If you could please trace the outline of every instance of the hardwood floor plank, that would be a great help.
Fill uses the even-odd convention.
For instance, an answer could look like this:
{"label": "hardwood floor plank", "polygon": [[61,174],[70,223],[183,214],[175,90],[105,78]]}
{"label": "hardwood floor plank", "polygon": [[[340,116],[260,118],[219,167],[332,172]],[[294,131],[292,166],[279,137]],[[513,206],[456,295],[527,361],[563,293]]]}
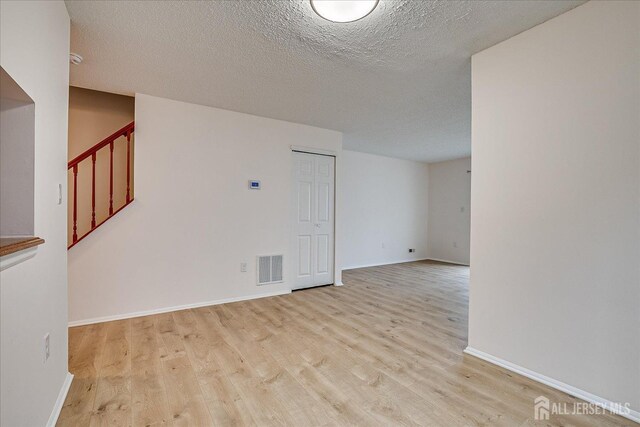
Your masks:
{"label": "hardwood floor plank", "polygon": [[234,355],[225,363],[232,367],[235,363],[235,373],[229,377],[244,402],[252,417],[258,425],[272,424],[295,425],[286,406],[288,403],[279,398],[276,390],[278,384],[274,384],[281,374],[277,366],[273,364],[269,356],[259,352],[259,356],[264,356],[264,361],[255,359],[251,341],[244,342],[235,336],[241,336],[247,340],[247,335],[244,327],[229,308],[222,306],[216,306],[208,308],[212,315],[207,318],[210,325],[217,325],[216,329],[220,334],[220,338],[226,351],[220,352],[224,356]]}
{"label": "hardwood floor plank", "polygon": [[[323,371],[327,365],[332,365],[332,357],[315,348],[315,342],[320,342],[327,339],[336,341],[332,347],[348,347],[354,351],[341,354],[339,359],[343,365],[357,367],[364,362],[368,365],[373,366],[380,371],[372,374],[369,380],[363,379],[362,374],[358,375],[338,366],[329,366],[326,372],[334,381],[342,381],[345,377],[350,378],[349,373],[359,378],[360,384],[353,379],[350,384],[362,387],[373,385],[374,389],[368,390],[366,388],[354,391],[354,395],[368,397],[367,401],[360,401],[359,404],[369,408],[383,424],[404,422],[410,424],[414,423],[402,418],[402,414],[392,410],[393,406],[389,401],[384,406],[384,411],[380,412],[376,410],[380,405],[378,400],[380,384],[384,381],[387,387],[397,387],[402,380],[398,381],[398,373],[413,365],[413,361],[403,362],[401,357],[384,358],[383,354],[388,353],[387,345],[378,345],[375,341],[368,341],[363,344],[357,341],[363,336],[357,329],[353,329],[351,337],[349,327],[343,332],[328,329],[325,325],[320,332],[313,331],[314,325],[324,325],[325,320],[321,318],[313,319],[308,323],[300,319],[305,317],[300,315],[296,324],[298,339],[304,342],[306,349],[301,351],[301,356],[317,369]],[[424,399],[420,405],[425,412],[421,410],[414,410],[425,418],[427,413],[438,416],[438,408],[432,406],[430,399]],[[429,425],[450,425],[454,422],[455,414],[440,414],[441,420],[430,419]],[[297,312],[298,306],[302,306],[300,314],[306,311],[304,307],[305,302],[301,302],[289,307],[289,312]],[[414,389],[408,389],[413,393],[403,399],[409,402],[416,394]],[[388,394],[397,398],[403,395],[403,390]]]}
{"label": "hardwood floor plank", "polygon": [[153,316],[132,319],[131,364],[132,377],[131,382],[132,406],[133,426],[149,426],[168,425],[172,424],[162,373],[160,354],[160,346],[158,342]]}
{"label": "hardwood floor plank", "polygon": [[58,426],[118,425],[151,426],[261,426],[265,425],[314,426],[358,425],[363,426],[416,425],[435,426],[632,426],[631,422],[616,415],[554,415],[546,422],[533,420],[533,400],[541,394],[558,403],[570,405],[580,400],[462,352],[467,342],[469,268],[436,262],[414,262],[342,272],[345,286],[310,289],[288,295],[187,310],[69,329],[69,367],[75,378],[58,422]]}
{"label": "hardwood floor plank", "polygon": [[106,324],[107,334],[98,371],[98,378],[93,411],[90,420],[90,426],[132,426],[131,395],[131,354],[130,350],[131,338],[131,321],[127,320],[113,321]]}
{"label": "hardwood floor plank", "polygon": [[161,367],[167,398],[173,425],[178,426],[205,426],[212,425],[212,420],[205,402],[193,368],[184,348],[183,338],[176,325],[171,313],[158,315],[156,328],[159,335]]}
{"label": "hardwood floor plank", "polygon": [[211,343],[220,343],[219,339],[208,340],[209,336],[197,319],[193,312],[189,311],[174,312],[174,316],[184,338],[186,350],[191,362],[206,404],[215,425],[255,425],[235,387],[227,376],[221,373],[221,367],[215,355],[216,346]]}
{"label": "hardwood floor plank", "polygon": [[58,420],[59,423],[72,418],[80,420],[89,420],[92,412],[95,399],[98,377],[98,370],[107,336],[107,324],[103,323],[74,328],[70,330],[79,329],[72,334],[83,334],[82,340],[79,344],[75,342],[74,347],[70,348],[69,369],[75,376],[66,398]]}

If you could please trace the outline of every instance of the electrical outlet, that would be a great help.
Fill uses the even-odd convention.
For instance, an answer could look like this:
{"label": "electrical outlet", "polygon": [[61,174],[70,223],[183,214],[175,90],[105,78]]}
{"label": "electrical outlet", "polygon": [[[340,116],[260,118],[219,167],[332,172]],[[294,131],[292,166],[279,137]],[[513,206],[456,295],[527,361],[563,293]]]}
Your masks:
{"label": "electrical outlet", "polygon": [[384,250],[385,246],[385,243],[383,242],[382,241],[381,246]]}
{"label": "electrical outlet", "polygon": [[243,262],[242,264],[241,262],[240,269],[242,273],[247,272],[247,263]]}
{"label": "electrical outlet", "polygon": [[460,207],[460,212],[463,213],[464,213],[465,209],[465,207]]}
{"label": "electrical outlet", "polygon": [[409,253],[414,253],[415,251],[415,249],[414,248],[410,248],[409,251]]}
{"label": "electrical outlet", "polygon": [[44,362],[46,363],[50,355],[50,335],[48,332],[44,337]]}
{"label": "electrical outlet", "polygon": [[457,242],[453,242],[453,248],[457,248]]}

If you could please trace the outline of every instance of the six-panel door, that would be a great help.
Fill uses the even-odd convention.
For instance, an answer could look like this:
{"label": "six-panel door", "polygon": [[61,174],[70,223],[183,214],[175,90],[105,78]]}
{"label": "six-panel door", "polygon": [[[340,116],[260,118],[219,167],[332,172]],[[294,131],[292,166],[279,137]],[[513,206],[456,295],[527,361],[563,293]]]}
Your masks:
{"label": "six-panel door", "polygon": [[335,157],[328,156],[294,152],[293,195],[293,206],[294,228],[293,234],[294,256],[293,264],[295,268],[294,289],[323,285],[333,283],[334,237],[334,179]]}

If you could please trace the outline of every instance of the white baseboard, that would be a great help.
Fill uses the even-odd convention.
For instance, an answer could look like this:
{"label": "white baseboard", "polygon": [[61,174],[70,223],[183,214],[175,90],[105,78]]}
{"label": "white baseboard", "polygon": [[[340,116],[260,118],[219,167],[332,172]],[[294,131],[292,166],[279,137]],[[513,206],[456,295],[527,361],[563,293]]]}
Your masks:
{"label": "white baseboard", "polygon": [[465,266],[469,266],[469,264],[461,263],[459,262],[442,259],[432,258],[427,258],[427,260],[440,262],[458,265]]}
{"label": "white baseboard", "polygon": [[363,268],[381,266],[388,265],[405,263],[423,261],[428,260],[428,258],[422,258],[418,259],[409,259],[378,263],[366,264],[353,266],[345,267],[342,268],[343,271],[348,270]]}
{"label": "white baseboard", "polygon": [[46,425],[48,427],[52,427],[56,425],[57,421],[62,409],[65,400],[69,390],[74,376],[68,372],[61,388],[53,409],[48,421]]}
{"label": "white baseboard", "polygon": [[618,410],[620,406],[613,402],[572,386],[507,361],[468,346],[464,350],[465,353],[506,369],[513,372],[558,390],[588,402],[599,406],[637,423],[640,423],[640,412],[632,409],[628,413]]}
{"label": "white baseboard", "polygon": [[257,294],[246,296],[229,298],[184,305],[167,307],[156,309],[134,312],[122,314],[72,321],[68,323],[69,327],[81,326],[86,325],[111,321],[120,320],[170,312],[215,305],[249,300],[280,295],[290,294],[292,290],[283,290],[273,292]]}

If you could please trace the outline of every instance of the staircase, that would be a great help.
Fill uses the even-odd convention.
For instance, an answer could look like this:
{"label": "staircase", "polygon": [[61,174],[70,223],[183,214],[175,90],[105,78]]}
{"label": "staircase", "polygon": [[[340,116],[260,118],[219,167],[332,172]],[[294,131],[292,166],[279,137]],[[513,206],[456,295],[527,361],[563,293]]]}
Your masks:
{"label": "staircase", "polygon": [[[73,234],[71,240],[68,244],[68,250],[123,209],[133,201],[131,182],[131,161],[132,147],[131,138],[134,132],[134,121],[125,126],[68,162],[68,170],[72,172],[73,180],[72,201]],[[99,222],[96,222],[96,165],[98,153],[109,150],[109,196],[108,215]],[[90,228],[78,235],[78,172],[80,167],[91,166],[91,207]],[[114,206],[114,149],[118,144],[126,144],[126,192],[123,204]],[[99,182],[98,186],[107,184]],[[116,179],[125,179],[123,176]]]}

